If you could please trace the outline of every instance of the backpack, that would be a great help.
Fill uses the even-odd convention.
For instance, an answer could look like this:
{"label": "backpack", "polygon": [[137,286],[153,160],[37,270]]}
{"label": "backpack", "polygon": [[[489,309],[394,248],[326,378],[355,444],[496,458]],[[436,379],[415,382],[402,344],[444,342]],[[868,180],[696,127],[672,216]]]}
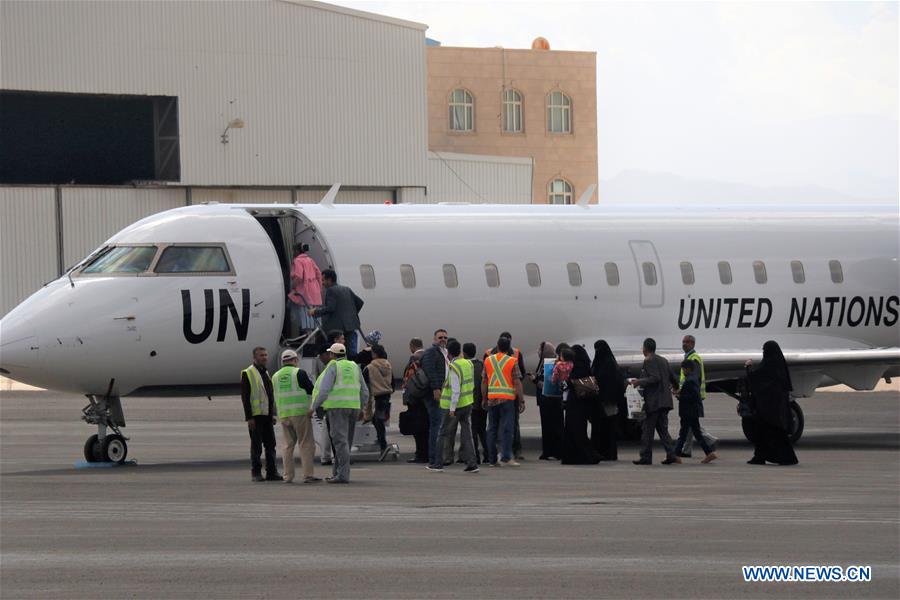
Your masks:
{"label": "backpack", "polygon": [[407,380],[403,395],[403,405],[410,406],[422,401],[427,395],[429,391],[429,384],[427,376],[423,369],[417,368],[411,377]]}

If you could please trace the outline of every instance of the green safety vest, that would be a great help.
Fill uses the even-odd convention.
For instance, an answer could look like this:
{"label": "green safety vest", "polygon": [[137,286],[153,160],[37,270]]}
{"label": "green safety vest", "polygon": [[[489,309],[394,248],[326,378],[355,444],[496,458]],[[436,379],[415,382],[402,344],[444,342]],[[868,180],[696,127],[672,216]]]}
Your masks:
{"label": "green safety vest", "polygon": [[345,408],[360,410],[361,372],[357,363],[344,359],[331,361],[326,367],[323,374],[333,365],[336,372],[334,385],[322,406],[324,410]]}
{"label": "green safety vest", "polygon": [[[697,362],[698,364],[700,376],[699,380],[700,382],[700,395],[702,400],[706,400],[705,371],[703,361],[699,354],[695,350],[685,358]],[[684,369],[680,370],[679,382],[679,386],[683,385],[685,378]]]}
{"label": "green safety vest", "polygon": [[277,409],[278,416],[283,417],[302,416],[308,414],[310,406],[309,398],[306,391],[299,387],[297,378],[300,369],[293,366],[285,366],[272,376],[274,398]]}
{"label": "green safety vest", "polygon": [[268,399],[262,378],[258,370],[252,365],[241,372],[246,375],[250,384],[250,400],[252,416],[268,415]]}
{"label": "green safety vest", "polygon": [[[460,386],[460,393],[457,408],[462,408],[470,405],[474,403],[474,367],[471,361],[463,358],[458,358],[453,360],[448,367],[458,375]],[[440,407],[446,411],[450,408],[452,392],[450,381],[450,373],[448,372],[440,400]]]}

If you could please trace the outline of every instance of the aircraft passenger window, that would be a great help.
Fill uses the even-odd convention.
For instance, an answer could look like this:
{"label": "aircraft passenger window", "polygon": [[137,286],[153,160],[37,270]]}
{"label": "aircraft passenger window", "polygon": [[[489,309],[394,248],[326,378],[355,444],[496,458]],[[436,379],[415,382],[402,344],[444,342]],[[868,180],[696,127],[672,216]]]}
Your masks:
{"label": "aircraft passenger window", "polygon": [[695,277],[693,267],[690,262],[681,262],[680,267],[682,280],[684,285],[693,285],[695,282]]}
{"label": "aircraft passenger window", "polygon": [[733,283],[732,273],[730,264],[726,261],[719,261],[718,264],[719,277],[722,284],[729,285]]}
{"label": "aircraft passenger window", "polygon": [[162,254],[155,268],[155,273],[227,273],[231,272],[224,249],[219,246],[169,246],[163,250]]}
{"label": "aircraft passenger window", "polygon": [[402,264],[400,267],[401,279],[402,284],[404,288],[415,288],[416,284],[416,280],[414,268],[412,265],[406,264]]}
{"label": "aircraft passenger window", "polygon": [[839,260],[835,260],[829,261],[829,266],[831,277],[832,283],[842,283],[844,279],[843,277],[842,266]]}
{"label": "aircraft passenger window", "polygon": [[146,271],[152,262],[157,252],[157,246],[116,246],[98,257],[81,271],[85,274],[110,273],[141,273]]}
{"label": "aircraft passenger window", "polygon": [[642,268],[644,280],[646,285],[651,286],[655,286],[658,282],[657,277],[656,268],[654,264],[650,262],[642,262]]}
{"label": "aircraft passenger window", "polygon": [[541,278],[539,266],[535,263],[526,263],[526,273],[528,282],[531,287],[539,287],[541,284]]}
{"label": "aircraft passenger window", "polygon": [[458,287],[458,280],[457,271],[455,265],[451,264],[443,264],[443,274],[445,286],[448,288],[454,288]]}
{"label": "aircraft passenger window", "polygon": [[754,261],[753,265],[754,275],[756,283],[761,284],[767,283],[767,272],[765,264],[763,261]]}
{"label": "aircraft passenger window", "polygon": [[797,284],[805,283],[805,273],[803,265],[801,261],[797,260],[794,260],[790,262],[793,280]]}
{"label": "aircraft passenger window", "polygon": [[376,282],[374,269],[372,265],[364,264],[360,266],[360,275],[363,288],[368,289],[372,289],[376,287]]}
{"label": "aircraft passenger window", "polygon": [[570,285],[574,287],[581,286],[582,284],[582,275],[580,269],[579,263],[572,262],[567,264],[567,268],[569,281]]}
{"label": "aircraft passenger window", "polygon": [[612,262],[608,262],[604,265],[607,283],[610,286],[618,286],[620,281],[618,269],[616,263]]}
{"label": "aircraft passenger window", "polygon": [[485,263],[485,272],[486,282],[489,287],[499,287],[500,283],[499,272],[498,268],[495,264],[491,263]]}

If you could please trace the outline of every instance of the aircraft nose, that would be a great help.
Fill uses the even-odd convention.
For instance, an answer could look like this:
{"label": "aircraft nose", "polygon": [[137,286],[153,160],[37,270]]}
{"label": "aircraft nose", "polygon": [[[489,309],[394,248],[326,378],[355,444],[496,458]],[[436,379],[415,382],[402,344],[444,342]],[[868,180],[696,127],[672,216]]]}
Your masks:
{"label": "aircraft nose", "polygon": [[39,347],[38,340],[33,327],[22,321],[5,318],[0,323],[0,373],[19,381],[28,381],[29,372],[37,367]]}

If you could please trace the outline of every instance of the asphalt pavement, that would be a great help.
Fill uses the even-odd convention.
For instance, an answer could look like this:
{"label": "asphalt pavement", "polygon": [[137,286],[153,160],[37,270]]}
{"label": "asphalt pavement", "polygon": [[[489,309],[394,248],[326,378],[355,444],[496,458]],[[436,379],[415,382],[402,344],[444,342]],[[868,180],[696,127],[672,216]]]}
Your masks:
{"label": "asphalt pavement", "polygon": [[[706,428],[721,438],[720,460],[702,466],[696,456],[682,465],[632,466],[638,448],[632,443],[620,445],[620,461],[593,466],[567,466],[537,460],[540,442],[537,409],[532,398],[522,421],[526,460],[520,468],[484,468],[478,474],[464,474],[458,465],[436,474],[404,462],[355,461],[350,486],[250,482],[247,437],[238,398],[124,399],[130,455],[138,465],[103,469],[75,468],[91,428],[79,421],[83,398],[50,392],[10,391],[0,394],[0,591],[1,598],[613,598],[900,597],[900,393],[821,393],[802,403],[807,420],[797,467],[753,466],[730,398],[713,395],[707,402]],[[863,583],[744,583],[742,565],[871,565],[872,581]],[[413,442],[396,431],[397,395],[389,436],[408,456]]]}

